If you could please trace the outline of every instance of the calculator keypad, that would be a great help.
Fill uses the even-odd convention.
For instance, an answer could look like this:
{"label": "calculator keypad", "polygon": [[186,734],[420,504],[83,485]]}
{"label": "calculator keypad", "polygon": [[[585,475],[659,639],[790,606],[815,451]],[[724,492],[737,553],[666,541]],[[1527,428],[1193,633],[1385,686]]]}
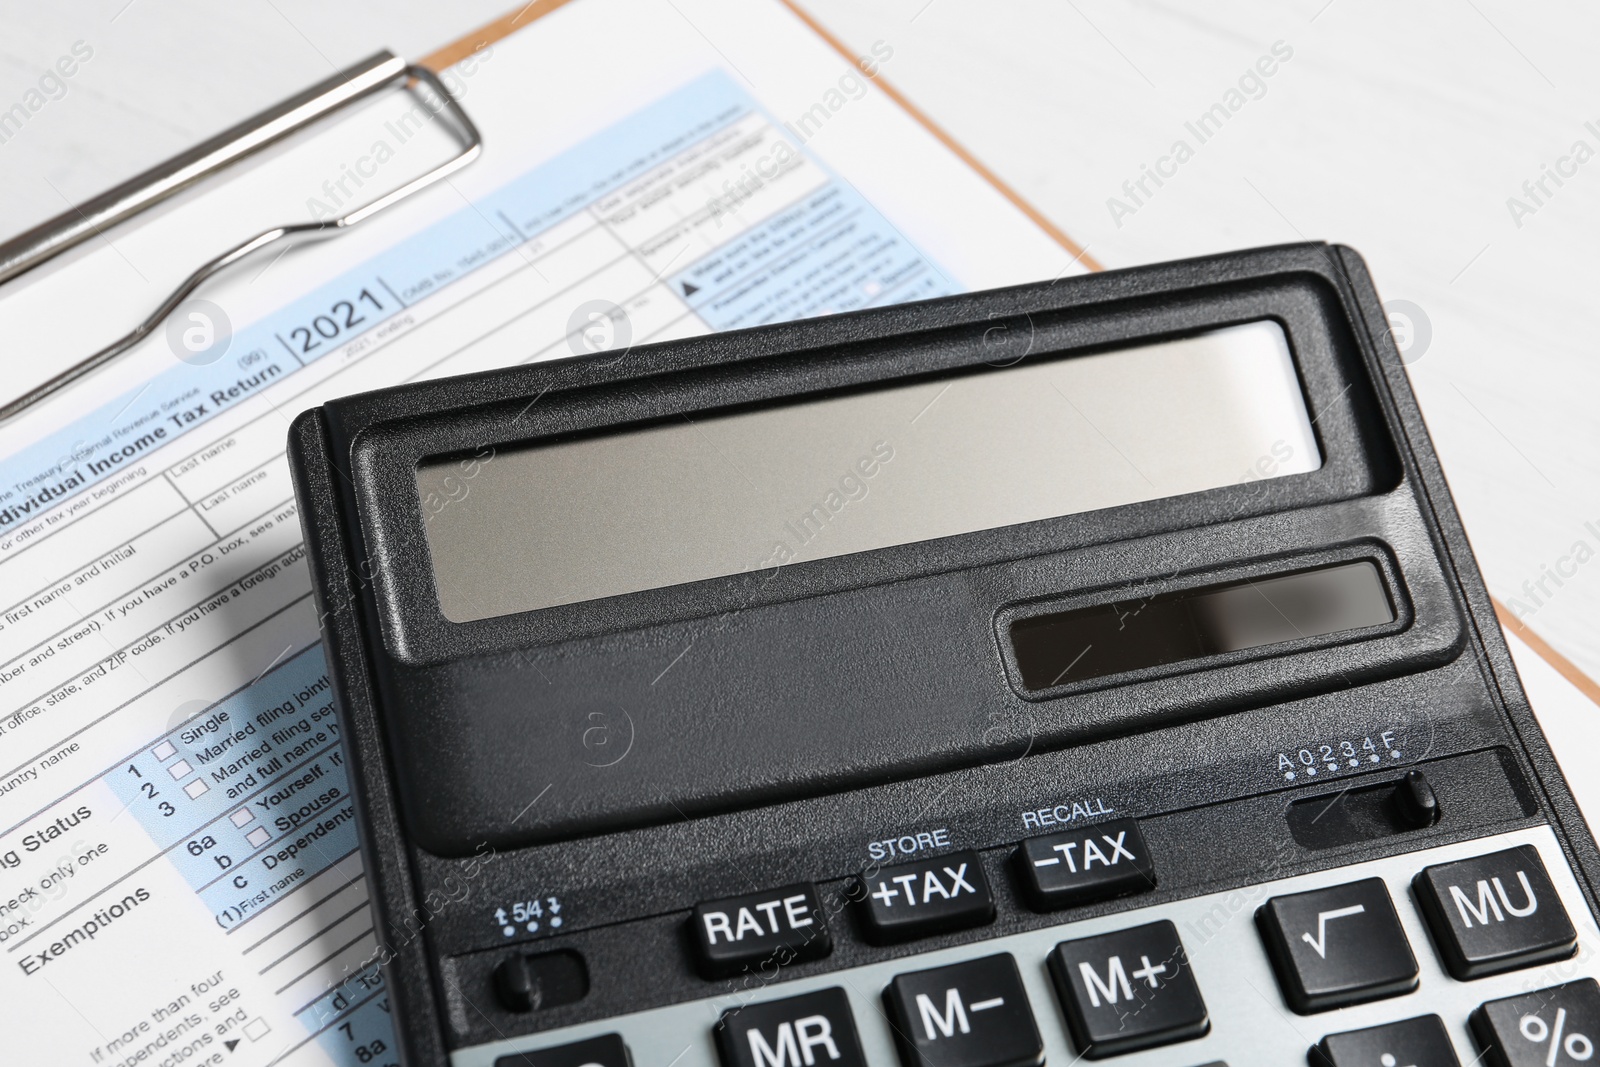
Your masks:
{"label": "calculator keypad", "polygon": [[[956,944],[833,969],[810,964],[799,975],[708,982],[706,998],[523,1039],[550,1052],[610,1030],[626,1042],[638,1064],[683,1052],[675,1067],[847,1067],[854,1064],[969,1067],[1107,1060],[1145,1067],[1258,1067],[1307,1061],[1327,1067],[1453,1067],[1478,1061],[1512,1067],[1536,1063],[1581,1064],[1593,1057],[1600,1028],[1600,991],[1591,952],[1563,938],[1580,913],[1582,930],[1594,931],[1580,892],[1549,827],[1535,827],[1250,886],[1046,924],[1034,919],[1019,931],[962,933]],[[1498,968],[1514,957],[1517,970],[1454,978],[1447,935],[1425,903],[1425,878],[1455,903],[1454,885],[1493,922],[1494,907],[1479,900],[1477,881],[1484,880],[1506,919],[1542,918],[1519,928],[1515,955],[1497,942]],[[835,948],[864,934],[862,921],[835,921]],[[498,1067],[496,1060],[455,1053],[454,1067]],[[997,855],[944,853],[946,864],[973,855],[993,873]],[[860,920],[863,880],[856,880],[848,898]],[[858,941],[843,952],[856,960],[871,952]],[[1551,962],[1552,944],[1576,960]],[[1296,1001],[1319,1014],[1305,1019],[1294,1013]],[[1500,901],[1497,876],[1512,907]]]}

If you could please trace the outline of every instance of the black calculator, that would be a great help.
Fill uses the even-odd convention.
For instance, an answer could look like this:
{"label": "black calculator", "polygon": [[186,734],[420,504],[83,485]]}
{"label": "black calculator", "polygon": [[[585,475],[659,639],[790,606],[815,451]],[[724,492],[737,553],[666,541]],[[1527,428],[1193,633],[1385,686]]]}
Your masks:
{"label": "black calculator", "polygon": [[1600,1044],[1593,878],[1600,858],[1527,703],[1365,266],[1349,248],[1304,243],[1119,271],[408,385],[333,401],[295,420],[289,448],[353,778],[382,960],[407,1064],[461,1067],[1061,1067],[1089,1059],[1146,1067],[1580,1065]]}

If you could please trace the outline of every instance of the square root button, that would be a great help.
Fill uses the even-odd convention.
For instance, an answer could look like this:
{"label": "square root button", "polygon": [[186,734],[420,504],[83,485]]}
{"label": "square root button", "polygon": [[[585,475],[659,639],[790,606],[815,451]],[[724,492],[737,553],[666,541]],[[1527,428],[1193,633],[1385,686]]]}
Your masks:
{"label": "square root button", "polygon": [[1308,1014],[1411,992],[1418,986],[1418,967],[1384,881],[1376,877],[1316,890],[1271,898],[1256,914],[1265,945],[1288,1004],[1298,1014]]}
{"label": "square root button", "polygon": [[1204,1036],[1209,1030],[1208,1014],[1175,925],[1164,920],[1145,925],[1059,944],[1049,957],[1049,968],[1076,1044],[1087,1059],[1097,1059]]}
{"label": "square root button", "polygon": [[831,939],[815,887],[807,882],[777,889],[701,903],[695,907],[689,924],[700,972],[707,979],[731,977],[755,966],[782,967],[792,963],[823,958],[831,953]]}
{"label": "square root button", "polygon": [[941,967],[897,975],[883,993],[904,1067],[1038,1067],[1044,1063],[1044,1049],[1014,957],[1003,953]]}
{"label": "square root button", "polygon": [[1414,881],[1415,894],[1447,969],[1457,980],[1470,980],[1572,956],[1577,947],[1576,932],[1534,847],[1525,845],[1471,859],[1425,868]]}

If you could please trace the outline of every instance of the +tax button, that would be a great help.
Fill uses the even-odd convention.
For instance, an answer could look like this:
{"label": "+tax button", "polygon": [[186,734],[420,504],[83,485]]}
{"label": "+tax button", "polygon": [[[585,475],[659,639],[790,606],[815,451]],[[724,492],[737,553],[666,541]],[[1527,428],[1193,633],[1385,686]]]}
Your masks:
{"label": "+tax button", "polygon": [[995,918],[995,904],[978,854],[965,851],[882,869],[873,876],[862,875],[860,888],[863,894],[862,921],[868,939],[880,944],[990,923]]}

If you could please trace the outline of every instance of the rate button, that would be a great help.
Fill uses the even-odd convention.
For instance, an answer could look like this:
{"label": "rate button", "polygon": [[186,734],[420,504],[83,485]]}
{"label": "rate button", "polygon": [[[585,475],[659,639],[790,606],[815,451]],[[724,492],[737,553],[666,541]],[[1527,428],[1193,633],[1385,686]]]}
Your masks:
{"label": "rate button", "polygon": [[689,925],[701,974],[708,979],[731,977],[753,966],[782,966],[825,957],[831,952],[831,939],[815,887],[807,882],[778,889],[705,902],[696,906]]}

